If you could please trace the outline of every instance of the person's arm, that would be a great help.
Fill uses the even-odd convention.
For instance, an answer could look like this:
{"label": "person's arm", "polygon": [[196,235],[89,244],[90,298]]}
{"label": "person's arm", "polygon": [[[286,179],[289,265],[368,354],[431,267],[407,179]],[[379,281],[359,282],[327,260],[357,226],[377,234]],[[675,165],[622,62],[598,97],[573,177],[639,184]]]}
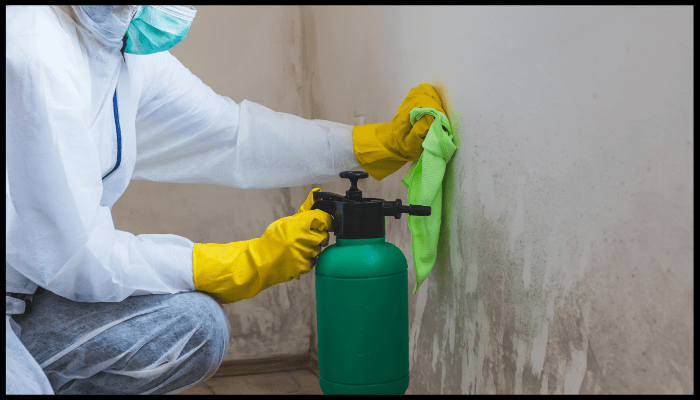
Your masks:
{"label": "person's arm", "polygon": [[71,300],[88,302],[120,301],[131,295],[154,293],[173,293],[195,290],[192,274],[192,242],[176,235],[136,235],[114,229],[110,207],[100,205],[103,187],[97,146],[88,128],[91,108],[89,73],[82,61],[76,44],[51,15],[39,7],[19,10],[30,14],[8,16],[8,31],[6,57],[6,263],[35,283],[54,293]]}
{"label": "person's arm", "polygon": [[217,94],[186,68],[167,51],[136,59],[134,63],[144,70],[145,78],[144,87],[137,114],[136,129],[138,154],[133,179],[167,182],[196,183],[212,183],[241,188],[269,188],[298,186],[315,183],[324,183],[339,179],[338,174],[344,170],[361,169],[353,151],[352,126],[323,120],[309,120],[290,114],[277,112],[258,104],[245,100],[237,104],[229,98]]}

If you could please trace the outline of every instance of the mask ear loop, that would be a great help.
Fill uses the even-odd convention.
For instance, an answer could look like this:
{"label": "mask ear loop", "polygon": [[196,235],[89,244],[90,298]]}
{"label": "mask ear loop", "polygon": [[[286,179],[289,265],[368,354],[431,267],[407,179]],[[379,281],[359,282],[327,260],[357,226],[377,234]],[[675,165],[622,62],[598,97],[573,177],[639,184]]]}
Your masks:
{"label": "mask ear loop", "polygon": [[[125,63],[125,58],[124,54],[125,48],[127,44],[127,34],[125,31],[125,34],[123,38],[123,45],[120,51],[123,57]],[[130,22],[131,22],[139,10],[139,7],[141,6],[137,6],[133,11],[130,17]]]}
{"label": "mask ear loop", "polygon": [[125,59],[124,52],[127,42],[127,38],[126,33],[123,39],[123,45],[120,51],[123,57],[125,63]]}

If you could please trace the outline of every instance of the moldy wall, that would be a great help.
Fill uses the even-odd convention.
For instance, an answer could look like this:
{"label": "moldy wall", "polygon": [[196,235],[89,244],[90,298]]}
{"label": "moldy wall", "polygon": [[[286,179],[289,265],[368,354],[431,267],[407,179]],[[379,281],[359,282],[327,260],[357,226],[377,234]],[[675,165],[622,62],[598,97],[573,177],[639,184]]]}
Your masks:
{"label": "moldy wall", "polygon": [[[446,173],[444,215],[437,264],[416,295],[409,295],[411,378],[408,393],[693,393],[693,75],[692,8],[686,7],[331,7],[301,7],[306,67],[310,69],[312,117],[351,124],[363,115],[365,123],[389,122],[411,87],[430,82],[441,95],[460,145]],[[406,200],[406,189],[400,182],[409,165],[381,182],[369,179],[360,187],[367,196]],[[387,219],[387,240],[400,247],[409,260],[409,294],[414,286],[409,230],[404,219]],[[336,181],[322,188],[342,194],[348,184]]]}

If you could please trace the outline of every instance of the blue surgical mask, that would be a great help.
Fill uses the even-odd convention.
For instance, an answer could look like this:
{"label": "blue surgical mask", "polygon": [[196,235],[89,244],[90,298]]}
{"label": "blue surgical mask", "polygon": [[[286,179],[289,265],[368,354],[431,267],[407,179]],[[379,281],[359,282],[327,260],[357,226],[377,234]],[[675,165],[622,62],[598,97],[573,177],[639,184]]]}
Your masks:
{"label": "blue surgical mask", "polygon": [[126,31],[124,52],[132,54],[150,54],[168,50],[184,39],[188,32],[196,12],[195,8],[180,6],[141,6],[132,19]]}

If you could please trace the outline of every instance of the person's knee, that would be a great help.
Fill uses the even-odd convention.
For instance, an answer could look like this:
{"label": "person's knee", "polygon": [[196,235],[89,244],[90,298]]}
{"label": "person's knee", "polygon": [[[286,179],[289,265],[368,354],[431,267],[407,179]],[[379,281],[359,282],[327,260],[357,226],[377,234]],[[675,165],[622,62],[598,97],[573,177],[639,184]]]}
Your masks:
{"label": "person's knee", "polygon": [[199,344],[208,347],[208,352],[215,358],[219,358],[217,366],[222,361],[228,345],[230,330],[229,322],[221,307],[215,300],[203,293],[195,292],[182,293],[175,297],[178,299],[170,306],[178,308],[178,313],[180,314],[196,326],[196,335],[202,343]]}
{"label": "person's knee", "polygon": [[177,299],[169,303],[171,310],[176,312],[183,323],[188,323],[191,334],[189,342],[182,351],[189,354],[189,364],[198,366],[193,368],[184,368],[192,372],[199,371],[195,374],[187,374],[189,379],[184,379],[174,392],[166,391],[170,393],[176,393],[212,377],[222,362],[228,345],[230,333],[230,326],[228,320],[221,307],[214,299],[205,294],[197,292],[182,293],[172,297]]}

